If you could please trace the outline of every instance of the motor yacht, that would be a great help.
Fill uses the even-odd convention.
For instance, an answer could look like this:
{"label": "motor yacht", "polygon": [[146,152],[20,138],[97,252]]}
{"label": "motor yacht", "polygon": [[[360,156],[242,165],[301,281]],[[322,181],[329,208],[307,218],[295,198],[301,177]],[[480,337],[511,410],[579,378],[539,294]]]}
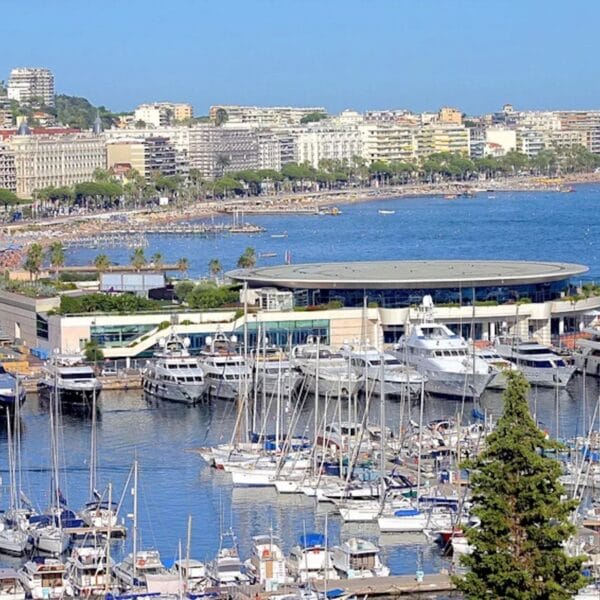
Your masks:
{"label": "motor yacht", "polygon": [[379,548],[371,542],[360,538],[352,538],[335,547],[332,549],[333,565],[340,577],[349,579],[375,577],[385,577],[390,575],[390,569],[382,563]]}
{"label": "motor yacht", "polygon": [[26,393],[24,386],[20,385],[16,377],[12,374],[6,371],[2,365],[0,365],[0,410],[4,411],[7,408],[13,410],[17,403],[20,407],[26,399]]}
{"label": "motor yacht", "polygon": [[298,582],[305,583],[313,579],[339,579],[339,575],[333,566],[331,551],[326,545],[326,540],[324,535],[317,533],[308,533],[301,536],[297,545],[292,548],[288,562],[291,575],[295,577]]}
{"label": "motor yacht", "polygon": [[206,566],[203,562],[193,559],[184,559],[175,560],[173,567],[173,572],[179,576],[184,584],[184,589],[188,594],[200,594],[204,592],[208,584],[208,580]]}
{"label": "motor yacht", "polygon": [[470,352],[467,342],[444,325],[433,321],[433,303],[430,295],[423,298],[422,321],[412,327],[411,331],[400,339],[393,352],[398,358],[403,359],[426,377],[425,390],[432,394],[457,398],[479,398],[495,374],[495,370],[485,362]]}
{"label": "motor yacht", "polygon": [[251,375],[250,369],[243,358],[234,347],[237,342],[236,335],[229,338],[222,332],[217,332],[214,337],[208,336],[206,340],[206,347],[200,352],[199,359],[205,378],[207,393],[212,397],[233,401],[249,390]]}
{"label": "motor yacht", "polygon": [[281,542],[278,537],[271,535],[262,535],[253,537],[252,556],[245,562],[248,570],[256,581],[268,589],[274,589],[279,585],[289,584],[293,581],[288,573],[286,560],[281,547]]}
{"label": "motor yacht", "polygon": [[76,596],[88,598],[102,596],[109,587],[111,580],[111,572],[113,565],[112,559],[109,560],[104,546],[83,546],[74,549],[71,555],[67,561],[67,578]]}
{"label": "motor yacht", "polygon": [[383,360],[383,370],[384,392],[387,397],[404,397],[413,399],[418,397],[425,379],[417,370],[403,363],[395,355],[380,352],[374,346],[360,346],[356,348],[349,346],[343,346],[341,352],[351,364],[352,369],[357,376],[363,378],[363,389],[367,395],[372,393],[380,396],[381,390],[382,369],[381,364]]}
{"label": "motor yacht", "polygon": [[161,561],[160,555],[157,550],[141,550],[135,554],[131,553],[126,556],[124,560],[113,567],[113,572],[120,585],[125,589],[133,587],[141,587],[147,589],[148,585],[147,576],[157,575],[158,576],[169,575],[168,571]]}
{"label": "motor yacht", "polygon": [[268,398],[278,395],[283,398],[288,398],[297,388],[301,380],[301,375],[292,365],[286,353],[276,347],[267,347],[258,350],[250,359],[253,378],[253,383],[256,388],[258,394],[263,394]]}
{"label": "motor yacht", "polygon": [[26,590],[28,596],[34,600],[59,599],[69,596],[73,596],[73,589],[66,579],[66,567],[64,563],[56,558],[39,557],[35,557],[25,563],[18,572],[21,581]]}
{"label": "motor yacht", "polygon": [[216,558],[208,564],[206,571],[209,578],[213,585],[223,587],[241,585],[247,585],[253,582],[252,578],[247,572],[246,566],[242,562],[240,558],[235,537],[231,530],[222,534],[220,546]]}
{"label": "motor yacht", "polygon": [[335,397],[347,397],[357,392],[362,384],[362,377],[357,376],[341,353],[329,346],[321,343],[316,338],[309,336],[307,343],[295,346],[292,350],[291,359],[294,366],[301,372],[305,379],[305,388],[314,395],[318,390],[319,395]]}
{"label": "motor yacht", "polygon": [[486,347],[475,349],[475,355],[492,367],[494,374],[490,382],[487,387],[489,389],[502,390],[506,389],[508,382],[507,373],[514,370],[517,370],[517,366],[508,360],[500,356],[493,346],[487,346]]}
{"label": "motor yacht", "polygon": [[204,373],[197,359],[191,356],[188,350],[190,342],[189,338],[182,338],[172,333],[169,337],[159,340],[159,349],[154,355],[154,361],[148,363],[142,374],[142,386],[145,393],[158,399],[191,405],[195,405],[204,398],[205,386]]}
{"label": "motor yacht", "polygon": [[533,340],[524,341],[517,337],[502,336],[495,339],[494,346],[499,355],[513,363],[520,369],[531,384],[536,386],[565,387],[572,377],[576,369],[574,365],[566,364],[565,359],[549,348]]}
{"label": "motor yacht", "polygon": [[600,328],[596,327],[588,327],[582,332],[587,336],[576,340],[576,350],[574,354],[574,363],[577,369],[589,375],[596,376],[600,376]]}
{"label": "motor yacht", "polygon": [[83,364],[83,357],[79,355],[56,354],[52,356],[42,368],[40,380],[38,386],[41,396],[50,397],[55,394],[60,401],[72,406],[91,406],[94,398],[99,399],[101,390],[100,382],[91,366]]}

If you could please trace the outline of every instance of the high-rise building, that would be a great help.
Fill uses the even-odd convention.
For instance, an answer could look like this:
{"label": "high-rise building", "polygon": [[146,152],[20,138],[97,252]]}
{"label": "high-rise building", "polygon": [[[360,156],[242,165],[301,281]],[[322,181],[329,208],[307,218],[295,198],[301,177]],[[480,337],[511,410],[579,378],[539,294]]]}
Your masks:
{"label": "high-rise building", "polygon": [[454,153],[460,153],[468,156],[470,139],[469,130],[462,125],[457,125],[437,123],[432,123],[422,127],[417,130],[416,141],[416,147],[418,158],[425,158],[433,153],[447,152]]}
{"label": "high-rise building", "polygon": [[210,107],[209,114],[211,119],[215,124],[219,119],[221,114],[224,116],[226,125],[237,127],[273,127],[295,125],[299,125],[303,117],[313,113],[326,114],[325,107],[268,107],[225,105],[216,105]]}
{"label": "high-rise building", "polygon": [[0,189],[6,189],[16,193],[17,189],[16,184],[16,172],[14,155],[7,144],[0,142]]}
{"label": "high-rise building", "polygon": [[106,158],[105,141],[103,137],[88,133],[50,134],[33,135],[24,127],[19,130],[18,134],[11,137],[7,143],[14,154],[16,177],[16,193],[23,198],[29,198],[35,190],[51,186],[57,187],[68,186],[78,183],[91,180],[96,169],[106,167]]}
{"label": "high-rise building", "polygon": [[360,128],[357,124],[342,124],[326,120],[304,127],[296,133],[297,154],[299,163],[307,162],[317,169],[322,159],[330,159],[350,162],[353,157],[362,155],[363,143]]}
{"label": "high-rise building", "polygon": [[406,162],[414,159],[416,150],[415,139],[417,128],[395,123],[373,122],[360,125],[362,148],[362,156],[369,164],[376,161],[393,162]]}
{"label": "high-rise building", "polygon": [[106,147],[107,154],[106,163],[108,168],[130,168],[135,170],[149,182],[158,174],[165,176],[174,176],[177,172],[177,157],[175,149],[167,136],[150,136],[142,139],[129,139],[115,140],[108,143]]}
{"label": "high-rise building", "polygon": [[193,108],[191,104],[183,103],[158,102],[150,104],[142,104],[137,107],[134,113],[134,122],[141,121],[147,125],[155,128],[169,126],[176,122],[191,119],[193,116]]}
{"label": "high-rise building", "polygon": [[20,103],[38,103],[50,106],[54,106],[54,77],[52,72],[46,68],[40,68],[24,67],[22,68],[16,68],[11,71],[7,86],[7,92],[8,98],[18,101]]}

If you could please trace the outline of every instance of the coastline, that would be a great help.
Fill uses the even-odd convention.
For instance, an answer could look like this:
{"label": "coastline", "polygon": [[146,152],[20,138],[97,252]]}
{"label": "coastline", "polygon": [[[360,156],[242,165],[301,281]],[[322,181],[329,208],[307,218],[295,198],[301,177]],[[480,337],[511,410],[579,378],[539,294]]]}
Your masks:
{"label": "coastline", "polygon": [[[253,210],[260,214],[271,212],[318,211],[328,207],[405,198],[446,196],[450,199],[462,194],[521,192],[546,190],[551,193],[571,192],[570,186],[594,183],[600,183],[600,171],[554,179],[527,176],[483,181],[451,182],[360,188],[330,191],[295,193],[217,201],[199,202],[194,205],[180,206],[176,205],[155,210],[139,209],[100,214],[70,216],[50,220],[11,224],[0,229],[0,250],[19,245],[21,253],[35,241],[45,247],[57,240],[64,241],[75,238],[88,238],[104,234],[127,234],[134,231],[143,233],[146,228],[209,219],[220,216],[227,218],[235,210],[248,210],[243,220],[251,220]],[[123,219],[115,219],[115,215],[121,215]]]}

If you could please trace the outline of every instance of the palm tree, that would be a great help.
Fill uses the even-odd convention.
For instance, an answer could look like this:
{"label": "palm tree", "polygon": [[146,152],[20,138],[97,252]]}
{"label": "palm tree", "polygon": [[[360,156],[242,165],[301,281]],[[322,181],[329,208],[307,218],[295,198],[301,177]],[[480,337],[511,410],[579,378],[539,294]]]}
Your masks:
{"label": "palm tree", "polygon": [[243,254],[240,257],[237,262],[237,266],[240,268],[245,268],[245,269],[254,267],[256,264],[256,253],[255,249],[251,247],[247,247]]}
{"label": "palm tree", "polygon": [[42,265],[43,259],[43,250],[42,246],[38,243],[33,243],[28,249],[26,259],[24,263],[24,267],[30,274],[30,279],[32,279],[39,274]]}
{"label": "palm tree", "polygon": [[156,270],[159,271],[162,269],[163,265],[163,256],[161,253],[157,252],[151,258],[151,262],[153,263]]}
{"label": "palm tree", "polygon": [[220,177],[223,177],[225,170],[225,168],[229,166],[231,162],[230,157],[224,154],[219,154],[217,157],[216,161],[216,165],[220,172]]}
{"label": "palm tree", "polygon": [[209,263],[208,267],[211,274],[214,277],[215,281],[218,279],[218,275],[222,272],[222,267],[221,263],[218,259],[214,258]]}
{"label": "palm tree", "polygon": [[189,261],[187,258],[183,257],[177,260],[177,269],[183,273],[187,273],[187,272],[189,268]]}
{"label": "palm tree", "polygon": [[94,261],[94,265],[99,274],[106,272],[110,268],[111,262],[106,254],[100,254],[95,257]]}
{"label": "palm tree", "polygon": [[138,272],[146,263],[146,259],[143,248],[136,248],[133,253],[131,257],[131,264]]}
{"label": "palm tree", "polygon": [[65,265],[65,255],[64,248],[62,242],[57,240],[50,245],[49,250],[49,260],[54,272],[56,278],[58,274],[58,269]]}

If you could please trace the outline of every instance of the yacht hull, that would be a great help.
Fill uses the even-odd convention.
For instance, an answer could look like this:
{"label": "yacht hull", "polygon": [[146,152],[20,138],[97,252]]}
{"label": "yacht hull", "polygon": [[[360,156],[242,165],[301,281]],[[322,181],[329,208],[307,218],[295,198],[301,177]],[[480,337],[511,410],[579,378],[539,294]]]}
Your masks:
{"label": "yacht hull", "polygon": [[142,386],[146,394],[157,399],[177,403],[189,405],[194,405],[202,401],[205,397],[206,387],[204,383],[194,384],[181,384],[146,378],[143,378]]}

